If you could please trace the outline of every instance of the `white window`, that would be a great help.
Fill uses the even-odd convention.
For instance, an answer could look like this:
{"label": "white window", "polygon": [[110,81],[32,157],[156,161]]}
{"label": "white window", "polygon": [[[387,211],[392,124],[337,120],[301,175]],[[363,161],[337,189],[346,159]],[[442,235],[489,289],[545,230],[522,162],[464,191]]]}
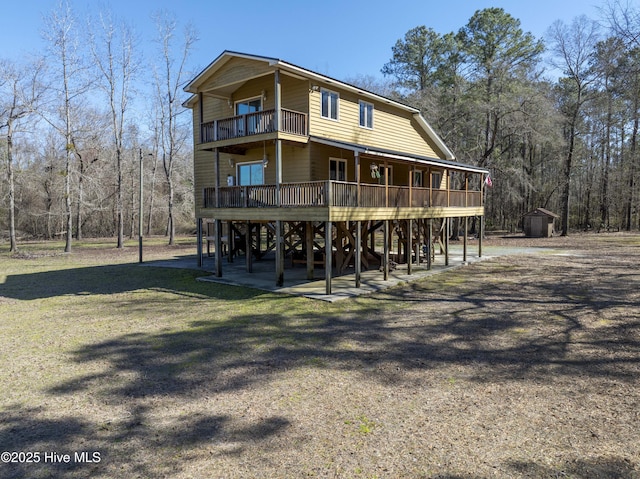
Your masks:
{"label": "white window", "polygon": [[442,174],[440,173],[432,173],[432,182],[431,187],[435,189],[439,189],[441,187],[442,179]]}
{"label": "white window", "polygon": [[322,89],[321,92],[321,117],[330,119],[338,120],[339,94],[328,90]]}
{"label": "white window", "polygon": [[330,159],[330,164],[329,179],[339,181],[346,181],[347,176],[346,174],[347,164],[346,160],[340,159],[334,159]]}
{"label": "white window", "polygon": [[237,165],[237,183],[239,186],[256,185],[260,185],[264,184],[264,171],[263,161],[258,162],[242,163]]}
{"label": "white window", "polygon": [[373,112],[374,108],[373,104],[363,101],[359,101],[359,122],[360,126],[365,128],[372,129],[373,127]]}
{"label": "white window", "polygon": [[419,170],[414,170],[413,173],[413,186],[416,187],[422,187],[423,185],[423,172]]}

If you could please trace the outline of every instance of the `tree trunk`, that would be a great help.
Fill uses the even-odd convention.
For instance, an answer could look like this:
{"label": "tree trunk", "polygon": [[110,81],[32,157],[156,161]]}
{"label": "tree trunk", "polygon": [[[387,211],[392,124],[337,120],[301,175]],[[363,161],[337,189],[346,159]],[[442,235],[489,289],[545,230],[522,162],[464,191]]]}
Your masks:
{"label": "tree trunk", "polygon": [[629,156],[629,169],[628,188],[625,208],[626,218],[626,230],[630,231],[632,227],[633,201],[635,181],[635,169],[637,158],[637,140],[640,121],[639,114],[640,107],[639,102],[640,98],[637,92],[634,99],[633,126]]}
{"label": "tree trunk", "polygon": [[156,175],[158,159],[157,151],[154,155],[151,184],[150,191],[150,195],[148,211],[148,217],[147,222],[146,235],[149,236],[150,234],[152,217],[154,205],[155,186],[156,180]]}
{"label": "tree trunk", "polygon": [[175,225],[173,209],[174,203],[174,191],[173,182],[170,174],[167,179],[168,182],[169,191],[168,208],[168,226],[167,230],[169,238],[169,245],[175,245]]}
{"label": "tree trunk", "polygon": [[608,188],[609,178],[609,168],[611,160],[611,143],[612,102],[611,95],[608,95],[607,104],[607,117],[605,128],[604,156],[603,161],[603,168],[601,184],[600,201],[601,225],[608,227],[609,225],[609,192]]}
{"label": "tree trunk", "polygon": [[15,189],[13,167],[13,154],[12,131],[12,122],[8,121],[8,131],[6,139],[7,143],[7,172],[9,187],[9,222],[10,244],[10,252],[17,252],[17,246],[15,224]]}
{"label": "tree trunk", "polygon": [[65,199],[66,233],[65,252],[70,254],[72,246],[72,213],[71,190],[71,176],[72,170],[71,166],[73,142],[71,124],[71,105],[69,81],[69,76],[67,60],[67,51],[63,48],[62,55],[63,81],[64,89],[65,130],[65,139],[66,143],[65,148],[66,155],[65,170],[65,184],[64,189]]}
{"label": "tree trunk", "polygon": [[581,92],[578,88],[577,98],[572,117],[570,126],[569,143],[569,147],[564,166],[563,177],[563,185],[561,193],[561,236],[567,236],[569,227],[569,204],[571,176],[572,161],[575,147],[576,129],[580,107],[581,99]]}
{"label": "tree trunk", "polygon": [[123,203],[122,166],[122,161],[120,148],[116,145],[117,181],[117,206],[116,204],[117,212],[117,248],[121,250],[124,246],[124,226]]}
{"label": "tree trunk", "polygon": [[77,205],[76,218],[76,240],[79,241],[83,239],[82,228],[82,206],[84,199],[84,163],[81,157],[79,160],[78,193]]}
{"label": "tree trunk", "polygon": [[66,227],[66,233],[65,237],[66,239],[64,252],[68,253],[71,252],[72,242],[72,213],[71,190],[71,153],[68,145],[66,154],[65,177],[65,205]]}

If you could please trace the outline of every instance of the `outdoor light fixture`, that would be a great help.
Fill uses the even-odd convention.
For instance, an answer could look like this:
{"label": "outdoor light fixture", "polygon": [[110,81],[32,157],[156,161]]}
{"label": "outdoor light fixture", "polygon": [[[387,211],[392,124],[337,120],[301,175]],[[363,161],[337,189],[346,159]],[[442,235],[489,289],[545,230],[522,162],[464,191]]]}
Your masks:
{"label": "outdoor light fixture", "polygon": [[235,166],[235,162],[234,162],[233,158],[229,158],[228,162],[230,167],[234,168],[233,167]]}

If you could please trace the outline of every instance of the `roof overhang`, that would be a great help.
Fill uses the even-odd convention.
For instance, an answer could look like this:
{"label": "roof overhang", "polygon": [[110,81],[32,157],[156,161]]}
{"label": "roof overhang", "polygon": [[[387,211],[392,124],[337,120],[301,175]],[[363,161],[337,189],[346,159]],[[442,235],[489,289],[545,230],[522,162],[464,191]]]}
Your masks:
{"label": "roof overhang", "polygon": [[483,174],[490,174],[487,169],[482,168],[437,158],[433,158],[417,155],[371,147],[364,145],[357,144],[333,140],[319,137],[311,136],[309,141],[325,145],[348,150],[361,154],[394,160],[418,164],[426,166],[431,166],[470,173]]}

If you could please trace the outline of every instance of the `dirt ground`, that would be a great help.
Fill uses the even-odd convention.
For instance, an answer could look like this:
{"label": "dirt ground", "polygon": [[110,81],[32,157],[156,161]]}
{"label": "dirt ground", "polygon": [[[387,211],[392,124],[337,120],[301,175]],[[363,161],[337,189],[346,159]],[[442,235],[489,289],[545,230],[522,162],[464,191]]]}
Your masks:
{"label": "dirt ground", "polygon": [[[300,298],[288,298],[289,310],[274,295],[248,296],[240,302],[273,302],[264,309],[236,315],[226,324],[203,318],[180,331],[164,326],[151,334],[132,332],[66,345],[61,360],[85,365],[82,379],[66,382],[51,380],[46,393],[29,402],[5,401],[0,416],[0,446],[3,450],[100,451],[102,461],[90,464],[0,464],[1,477],[332,478],[640,478],[640,235],[609,233],[534,240],[519,238],[489,237],[486,245],[542,246],[545,252],[493,258],[366,297],[326,305]],[[203,291],[191,291],[195,308]]]}

